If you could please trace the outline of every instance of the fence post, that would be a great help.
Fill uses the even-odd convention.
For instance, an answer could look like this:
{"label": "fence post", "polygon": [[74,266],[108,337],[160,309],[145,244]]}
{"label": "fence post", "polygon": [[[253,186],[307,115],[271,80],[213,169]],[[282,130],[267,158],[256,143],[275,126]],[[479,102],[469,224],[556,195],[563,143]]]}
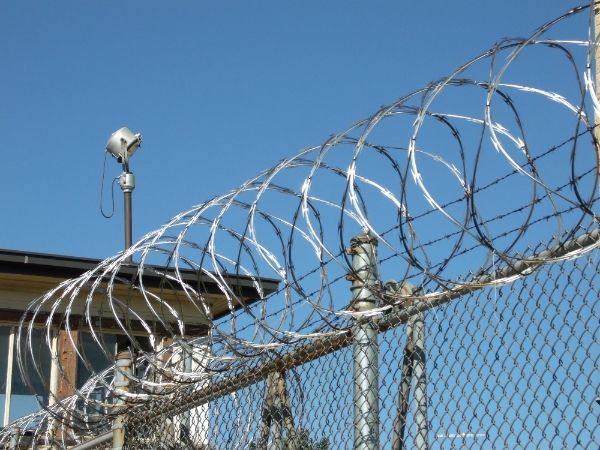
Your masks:
{"label": "fence post", "polygon": [[118,352],[115,358],[116,362],[115,367],[114,384],[116,397],[115,398],[115,406],[114,410],[118,415],[114,418],[112,427],[113,437],[112,450],[121,450],[124,445],[125,430],[124,429],[124,417],[122,411],[126,401],[122,394],[128,392],[129,384],[129,378],[132,372],[132,358],[130,350]]}
{"label": "fence post", "polygon": [[[188,444],[196,448],[208,448],[208,436],[209,430],[208,405],[203,405],[191,409],[185,413],[181,415],[181,422],[178,428],[185,427],[179,430],[180,435],[187,434]],[[181,356],[183,359],[184,371],[187,373],[199,373],[206,372],[205,366],[208,359],[209,351],[209,346],[190,341],[181,346]],[[202,384],[195,382],[194,389],[205,387],[204,382]]]}
{"label": "fence post", "polygon": [[[414,421],[416,428],[416,434],[413,447],[419,450],[428,450],[428,435],[425,356],[424,315],[421,311],[408,318],[406,325],[406,342],[401,371],[401,377],[398,394],[397,410],[392,433],[392,450],[404,450],[406,447],[405,429],[408,413],[410,391],[413,377],[415,379],[414,398],[416,406],[414,417]],[[410,284],[391,281],[384,286],[384,295],[389,296],[389,300],[405,307],[411,306],[412,302],[410,298],[416,292]]]}
{"label": "fence post", "polygon": [[21,431],[19,427],[15,426],[11,428],[10,442],[9,447],[10,450],[17,450],[19,446],[19,443]]}
{"label": "fence post", "polygon": [[[296,448],[296,431],[292,414],[290,401],[284,372],[275,371],[268,374],[266,381],[266,394],[262,410],[262,422],[258,447],[261,450],[267,448],[269,435],[271,428],[273,438],[270,447],[274,450],[292,450]],[[283,433],[284,429],[286,432],[286,441],[284,444]]]}
{"label": "fence post", "polygon": [[[399,384],[396,416],[393,423],[392,434],[392,450],[405,450],[405,430],[408,413],[410,390],[413,373],[413,358],[414,354],[413,329],[413,320],[409,319],[406,325],[406,344],[404,350],[401,371],[401,379]],[[413,294],[414,290],[412,286],[405,282],[401,283],[391,280],[384,284],[384,297],[388,302],[403,307],[411,306],[412,301],[410,298]]]}
{"label": "fence post", "polygon": [[414,366],[415,388],[415,401],[416,405],[415,418],[416,431],[415,446],[416,450],[427,450],[428,446],[427,433],[428,433],[427,414],[426,378],[425,363],[425,338],[424,334],[425,330],[423,313],[419,313],[413,317],[412,329],[414,346]]}
{"label": "fence post", "polygon": [[[378,333],[372,321],[367,318],[360,317],[355,320],[352,331],[353,337],[353,364],[354,450],[379,450],[379,390],[378,375],[379,369],[378,356],[379,352],[378,343]],[[352,281],[352,308],[356,311],[363,312],[371,310],[377,306],[377,297],[371,290],[379,285],[377,270],[377,240],[367,233],[355,236],[351,241],[351,245],[347,252],[352,256],[352,271],[347,278]]]}

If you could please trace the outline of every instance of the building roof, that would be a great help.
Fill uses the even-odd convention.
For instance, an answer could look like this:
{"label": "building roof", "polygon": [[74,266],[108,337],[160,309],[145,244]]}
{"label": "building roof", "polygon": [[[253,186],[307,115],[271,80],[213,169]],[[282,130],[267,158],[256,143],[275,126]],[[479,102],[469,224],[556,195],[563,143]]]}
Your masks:
{"label": "building roof", "polygon": [[[0,273],[9,273],[66,279],[78,277],[85,272],[98,266],[103,261],[99,259],[79,257],[12,250],[0,249]],[[223,277],[230,287],[235,288],[240,296],[250,298],[258,295],[254,285],[257,280],[266,294],[276,291],[278,286],[278,280],[267,278],[254,279],[251,277],[234,274],[230,274]],[[200,284],[205,288],[204,292],[208,294],[221,294],[220,290],[212,278],[197,271],[188,269],[178,269],[183,281]],[[164,276],[158,273],[174,274],[174,269],[158,266],[148,265],[143,275],[144,279],[144,285],[148,287],[160,287],[164,282]],[[135,263],[128,266],[123,266],[118,274],[125,278],[132,279],[138,274],[138,267]]]}
{"label": "building roof", "polygon": [[[13,320],[25,310],[30,302],[67,279],[75,278],[98,266],[103,261],[98,259],[12,250],[0,249],[0,307],[6,320]],[[182,286],[168,281],[167,276],[175,274],[174,268],[146,265],[142,274],[144,289],[155,293],[176,307],[191,325],[206,325],[206,320],[198,309],[186,301]],[[179,273],[183,281],[204,296],[210,304],[212,319],[217,319],[230,313],[231,305],[213,278],[198,271],[187,269],[179,269]],[[222,277],[236,297],[245,304],[250,304],[261,298],[256,286],[260,285],[263,296],[275,292],[278,287],[278,280],[266,278],[255,278],[233,274],[226,274]],[[131,296],[131,286],[137,286],[138,266],[134,264],[122,266],[117,277],[128,282],[116,285],[112,295]],[[236,304],[233,309],[241,308],[243,304]],[[134,294],[139,296],[140,306],[143,302],[140,294]],[[109,323],[104,317],[103,323]]]}

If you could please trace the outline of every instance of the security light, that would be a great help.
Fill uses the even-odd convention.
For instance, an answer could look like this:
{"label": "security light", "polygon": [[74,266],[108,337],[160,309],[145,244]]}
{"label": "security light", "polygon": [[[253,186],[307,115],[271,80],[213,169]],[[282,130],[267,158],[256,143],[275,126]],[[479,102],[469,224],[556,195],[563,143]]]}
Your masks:
{"label": "security light", "polygon": [[127,164],[128,160],[135,152],[141,144],[142,136],[139,132],[135,134],[126,127],[122,127],[111,135],[106,146],[106,150],[120,163]]}
{"label": "security light", "polygon": [[[124,220],[125,250],[129,249],[132,245],[132,194],[135,187],[135,178],[129,167],[129,159],[135,152],[141,144],[142,138],[140,133],[135,134],[125,126],[112,133],[106,145],[106,151],[110,153],[118,162],[122,164],[123,172],[118,178],[121,189],[124,195]],[[126,257],[125,262],[132,263],[132,257],[130,255]]]}

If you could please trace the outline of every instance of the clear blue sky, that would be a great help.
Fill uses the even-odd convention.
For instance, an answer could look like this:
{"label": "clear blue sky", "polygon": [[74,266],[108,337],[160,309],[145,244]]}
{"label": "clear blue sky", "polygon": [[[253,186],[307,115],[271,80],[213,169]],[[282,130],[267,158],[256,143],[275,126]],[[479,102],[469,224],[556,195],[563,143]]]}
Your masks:
{"label": "clear blue sky", "polygon": [[[2,193],[0,248],[6,248],[93,257],[107,257],[122,249],[122,198],[117,188],[115,218],[106,221],[99,213],[100,179],[106,139],[121,125],[143,133],[144,144],[131,163],[139,184],[134,194],[134,239],[154,229],[178,212],[232,188],[300,148],[318,143],[400,96],[442,76],[505,36],[525,36],[538,26],[578,3],[555,0],[456,1],[435,0],[426,2],[370,1],[157,2],[153,1],[53,2],[7,1],[0,3],[0,188]],[[109,180],[120,172],[120,168],[110,159],[108,169]]]}

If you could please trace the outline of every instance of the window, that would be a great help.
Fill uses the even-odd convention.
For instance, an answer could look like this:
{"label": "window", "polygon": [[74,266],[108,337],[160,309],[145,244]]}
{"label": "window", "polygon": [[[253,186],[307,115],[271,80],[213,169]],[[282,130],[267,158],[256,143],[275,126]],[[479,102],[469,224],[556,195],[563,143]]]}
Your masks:
{"label": "window", "polygon": [[[114,360],[107,358],[107,355],[99,348],[98,344],[94,339],[91,333],[87,332],[80,332],[79,339],[79,348],[82,354],[90,364],[93,372],[86,367],[80,359],[78,359],[77,366],[77,388],[81,388],[88,380],[93,373],[98,373],[110,366],[114,364]],[[101,341],[108,352],[112,349],[112,354],[116,354],[117,336],[112,334],[103,334],[97,338]]]}
{"label": "window", "polygon": [[[45,341],[45,330],[35,328],[32,332],[32,347],[37,354],[33,355],[40,371],[41,377],[35,375],[31,377],[33,392],[21,377],[18,365],[16,347],[17,327],[0,326],[0,413],[3,420],[3,426],[19,418],[39,410],[40,402],[47,405],[48,397],[48,387],[50,376],[51,359]],[[28,362],[32,362],[31,355],[28,355]]]}
{"label": "window", "polygon": [[[51,388],[60,399],[62,394],[71,395],[73,387],[67,384],[64,392],[57,392],[60,381],[51,379],[52,361],[46,340],[46,329],[33,329],[31,334],[33,354],[26,353],[26,367],[30,374],[31,388],[22,378],[19,370],[17,348],[18,326],[0,325],[0,419],[3,427],[17,419],[40,410],[40,405],[48,405]],[[69,360],[77,358],[72,363],[73,372],[70,379],[74,380],[78,389],[84,386],[92,374],[101,372],[114,364],[113,357],[104,354],[90,333],[85,331],[77,331],[77,344],[80,352],[89,363],[90,368],[86,367],[74,351],[69,352]],[[105,333],[98,337],[110,354],[116,353],[118,347],[123,345],[123,336]],[[106,392],[100,383],[89,397],[101,401],[105,401]],[[61,341],[58,337],[63,330],[53,337],[53,346],[61,355]],[[141,344],[146,344],[147,338],[140,338]],[[60,376],[55,368],[55,378]]]}

